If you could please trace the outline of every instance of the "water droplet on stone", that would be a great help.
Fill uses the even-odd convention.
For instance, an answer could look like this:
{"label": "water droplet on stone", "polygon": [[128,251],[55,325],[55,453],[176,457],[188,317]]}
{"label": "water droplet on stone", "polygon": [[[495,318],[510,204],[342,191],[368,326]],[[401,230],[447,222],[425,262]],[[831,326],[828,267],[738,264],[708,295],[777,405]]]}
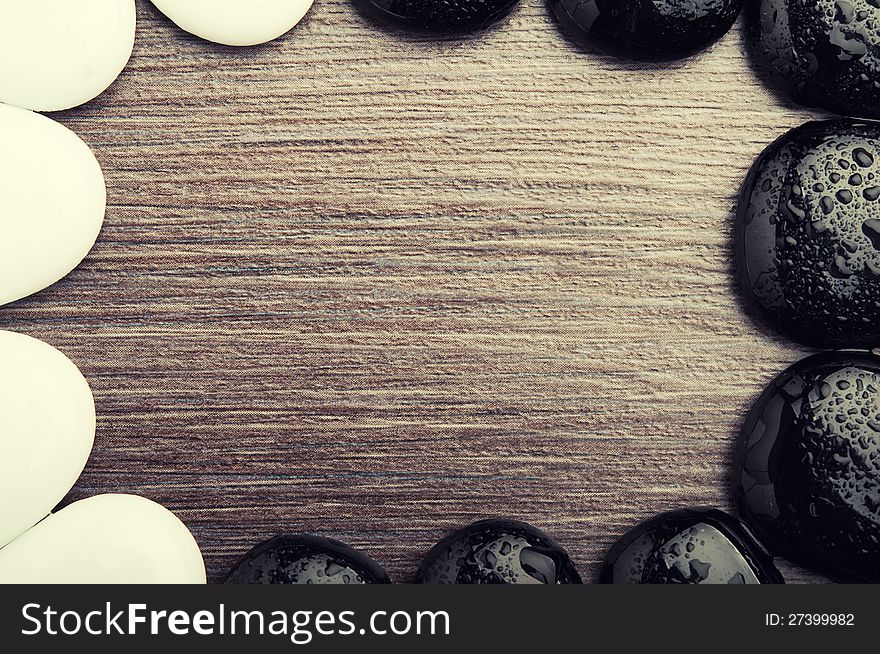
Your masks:
{"label": "water droplet on stone", "polygon": [[338,541],[310,535],[281,535],[260,543],[244,556],[231,571],[224,583],[233,584],[385,584],[390,583],[388,576],[378,564],[365,555]]}
{"label": "water droplet on stone", "polygon": [[[880,357],[866,352],[829,352],[809,357],[793,365],[769,385],[750,411],[739,439],[737,451],[738,501],[742,514],[772,552],[839,580],[880,582],[880,513],[871,501],[880,494],[880,438],[876,420],[864,420],[863,416],[877,416],[880,411]],[[831,394],[814,394],[810,389],[823,385],[832,388]]]}
{"label": "water droplet on stone", "polygon": [[698,508],[674,511],[658,515],[633,528],[617,541],[606,556],[599,583],[630,584],[716,584],[739,583],[745,584],[782,583],[782,577],[773,565],[772,558],[755,539],[747,527],[731,516],[713,509]]}
{"label": "water droplet on stone", "polygon": [[528,524],[512,520],[495,519],[481,521],[455,532],[438,543],[425,557],[415,577],[416,583],[478,584],[563,584],[581,583],[581,579],[565,550],[546,535]]}
{"label": "water droplet on stone", "polygon": [[743,0],[627,0],[549,0],[550,7],[564,29],[590,47],[603,52],[636,60],[672,60],[688,56],[704,49],[726,34],[731,28],[743,6]]}
{"label": "water droplet on stone", "polygon": [[[880,345],[880,240],[877,228],[880,224],[880,202],[862,202],[861,197],[874,198],[875,191],[850,185],[877,171],[862,166],[870,161],[876,166],[880,137],[880,125],[862,121],[840,120],[812,122],[789,132],[766,149],[752,167],[740,197],[735,234],[738,276],[746,299],[755,304],[771,325],[804,344],[827,348],[848,347],[871,348]],[[829,166],[840,169],[843,161],[848,169],[858,168],[861,172],[844,176],[829,171]]]}

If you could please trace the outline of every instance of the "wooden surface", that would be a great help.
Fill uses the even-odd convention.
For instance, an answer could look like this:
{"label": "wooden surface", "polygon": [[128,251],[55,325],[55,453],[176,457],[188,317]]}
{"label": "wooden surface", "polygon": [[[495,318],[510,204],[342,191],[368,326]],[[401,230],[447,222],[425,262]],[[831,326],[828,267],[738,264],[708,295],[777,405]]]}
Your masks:
{"label": "wooden surface", "polygon": [[[692,504],[729,508],[729,467],[734,439],[748,405],[773,375],[805,353],[745,316],[732,283],[730,238],[736,191],[751,161],[772,139],[811,116],[768,92],[743,55],[739,26],[708,54],[661,68],[624,63],[581,50],[562,36],[540,0],[529,0],[501,27],[468,41],[412,37],[369,23],[345,0],[319,0],[300,27],[268,46],[238,51],[191,38],[139,0],[139,35],[131,64],[111,90],[83,108],[55,115],[92,145],[105,171],[110,196],[106,225],[94,252],[75,273],[49,290],[0,310],[0,327],[39,336],[69,354],[91,381],[100,414],[96,447],[84,475],[67,501],[107,491],[139,493],[168,505],[190,526],[203,549],[211,580],[220,580],[234,560],[257,541],[282,531],[314,532],[348,541],[381,561],[397,580],[408,580],[422,554],[447,531],[481,517],[503,515],[525,519],[558,537],[590,580],[610,542],[634,523],[660,511]],[[812,578],[792,568],[784,568],[793,582]]]}

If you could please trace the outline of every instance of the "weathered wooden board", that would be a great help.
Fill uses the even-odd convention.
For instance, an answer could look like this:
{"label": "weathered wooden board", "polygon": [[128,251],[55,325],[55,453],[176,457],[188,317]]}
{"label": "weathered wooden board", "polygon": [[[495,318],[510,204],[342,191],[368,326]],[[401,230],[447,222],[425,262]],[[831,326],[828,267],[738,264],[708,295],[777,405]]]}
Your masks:
{"label": "weathered wooden board", "polygon": [[[55,116],[91,144],[107,175],[110,207],[100,243],[76,273],[45,292],[0,310],[0,327],[32,334],[64,350],[83,368],[98,398],[99,430],[94,456],[70,499],[108,491],[140,493],[170,506],[194,529],[215,581],[256,541],[285,530],[319,532],[364,548],[400,580],[408,579],[421,555],[449,529],[488,515],[524,518],[559,538],[590,579],[610,541],[635,522],[661,510],[699,504],[729,508],[729,468],[733,441],[748,405],[772,376],[805,352],[746,317],[732,282],[730,237],[736,191],[753,158],[775,137],[812,116],[769,93],[743,54],[739,27],[706,55],[671,66],[638,66],[591,54],[564,39],[540,0],[528,0],[505,24],[473,40],[435,40],[389,31],[364,19],[347,0],[318,0],[307,19],[283,40],[247,51],[215,46],[184,34],[144,1],[139,2],[139,36],[132,64],[109,92],[83,108]],[[811,578],[787,568],[793,581]]]}

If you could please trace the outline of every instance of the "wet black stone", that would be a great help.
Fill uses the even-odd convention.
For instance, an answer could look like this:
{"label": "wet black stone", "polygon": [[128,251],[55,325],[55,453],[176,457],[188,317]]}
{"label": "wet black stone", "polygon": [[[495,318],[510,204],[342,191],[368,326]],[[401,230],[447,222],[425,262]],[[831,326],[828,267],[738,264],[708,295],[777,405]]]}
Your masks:
{"label": "wet black stone", "polygon": [[340,542],[320,537],[304,535],[281,535],[260,543],[244,556],[230,572],[224,583],[231,584],[389,584],[390,579],[382,567],[365,555]]}
{"label": "wet black stone", "polygon": [[769,72],[776,85],[801,104],[821,108],[844,115],[874,118],[880,117],[880,3],[876,0],[749,0],[747,13],[749,41],[756,60]]}
{"label": "wet black stone", "polygon": [[509,14],[516,6],[520,0],[357,0],[361,7],[371,15],[400,26],[422,31],[449,32],[464,32],[481,29],[499,21]]}
{"label": "wet black stone", "polygon": [[433,547],[423,561],[416,574],[415,582],[427,584],[580,584],[581,579],[566,551],[546,535],[532,526],[518,521],[494,519],[481,521],[455,532]]}
{"label": "wet black stone", "polygon": [[735,230],[737,273],[746,300],[756,305],[773,326],[804,344],[827,348],[847,347],[870,349],[880,345],[880,172],[880,124],[844,119],[809,123],[786,134],[766,150],[753,165],[741,192]]}
{"label": "wet black stone", "polygon": [[772,558],[744,525],[730,515],[714,509],[697,508],[678,510],[661,514],[633,528],[612,546],[606,557],[599,581],[606,584],[751,584],[784,583],[780,574],[774,566]]}
{"label": "wet black stone", "polygon": [[722,37],[730,30],[742,8],[744,0],[548,0],[549,5],[563,27],[587,45],[605,53],[637,60],[663,61],[686,57],[704,49]]}
{"label": "wet black stone", "polygon": [[880,582],[880,357],[864,352],[827,352],[801,360],[773,381],[756,402],[745,423],[737,447],[737,496],[740,512],[772,552],[841,581]]}

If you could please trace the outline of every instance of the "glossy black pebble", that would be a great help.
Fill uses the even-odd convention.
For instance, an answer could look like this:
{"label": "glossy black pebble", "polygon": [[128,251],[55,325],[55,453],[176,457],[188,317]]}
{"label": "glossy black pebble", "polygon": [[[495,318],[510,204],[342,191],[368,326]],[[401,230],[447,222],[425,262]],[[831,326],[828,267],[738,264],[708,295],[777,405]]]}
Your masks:
{"label": "glossy black pebble", "polygon": [[224,583],[231,584],[387,584],[392,582],[381,566],[365,555],[340,542],[320,537],[304,535],[281,535],[262,542],[245,555],[230,572]]}
{"label": "glossy black pebble", "polygon": [[431,549],[416,573],[415,582],[427,584],[581,584],[581,579],[566,551],[541,531],[525,523],[509,520],[494,519],[477,522],[448,536]]}
{"label": "glossy black pebble", "polygon": [[777,329],[806,344],[826,348],[872,348],[880,345],[880,124],[850,120],[811,122],[784,135],[762,154],[751,169],[741,193],[735,230],[738,276],[744,294]]}
{"label": "glossy black pebble", "polygon": [[548,0],[549,5],[563,27],[589,46],[605,53],[637,60],[665,61],[686,57],[704,49],[722,37],[730,30],[742,8],[744,0]]}
{"label": "glossy black pebble", "polygon": [[357,0],[363,9],[373,16],[400,26],[422,31],[451,32],[464,32],[481,29],[499,21],[509,14],[516,6],[520,0]]}
{"label": "glossy black pebble", "polygon": [[777,85],[801,104],[821,108],[844,115],[880,119],[880,3],[876,0],[749,0],[747,15],[749,39],[754,57],[771,75]]}
{"label": "glossy black pebble", "polygon": [[880,357],[868,353],[830,352],[806,358],[785,371],[763,393],[751,411],[741,433],[737,450],[737,498],[741,513],[772,552],[838,580],[880,582]]}
{"label": "glossy black pebble", "polygon": [[658,515],[632,529],[613,545],[606,557],[599,581],[606,584],[767,584],[784,583],[780,574],[774,566],[772,558],[742,523],[724,512],[706,508],[678,510]]}

